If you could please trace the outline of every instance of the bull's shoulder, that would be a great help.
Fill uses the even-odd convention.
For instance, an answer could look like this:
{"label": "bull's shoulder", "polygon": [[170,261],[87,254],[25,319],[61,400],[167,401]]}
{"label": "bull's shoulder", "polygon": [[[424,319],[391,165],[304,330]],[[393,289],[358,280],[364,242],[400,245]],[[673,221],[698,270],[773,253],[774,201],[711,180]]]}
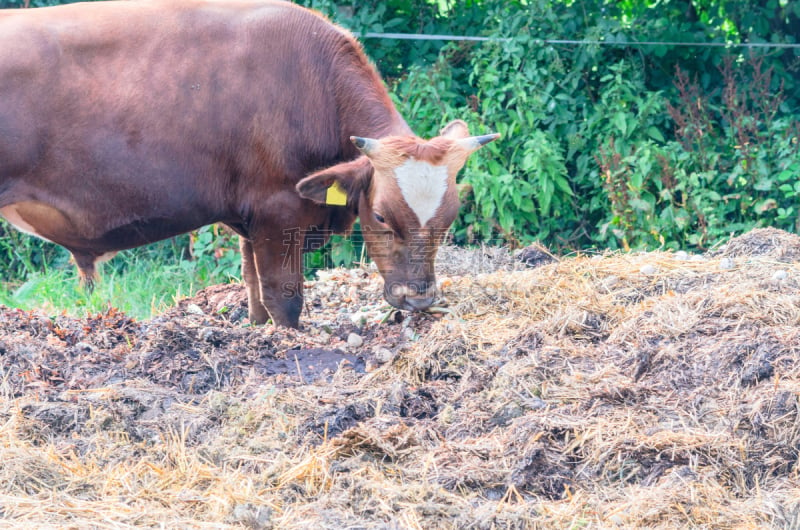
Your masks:
{"label": "bull's shoulder", "polygon": [[5,89],[9,83],[17,85],[24,82],[31,82],[37,75],[45,72],[54,65],[58,55],[54,40],[43,27],[36,24],[31,24],[30,18],[19,12],[35,10],[9,10],[0,10],[0,60],[0,87]]}

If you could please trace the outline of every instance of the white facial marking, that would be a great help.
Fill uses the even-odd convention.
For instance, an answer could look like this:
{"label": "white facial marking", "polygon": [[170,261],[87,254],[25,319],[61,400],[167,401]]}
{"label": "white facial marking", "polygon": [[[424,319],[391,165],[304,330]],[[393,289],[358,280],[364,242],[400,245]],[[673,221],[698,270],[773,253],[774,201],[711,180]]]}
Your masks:
{"label": "white facial marking", "polygon": [[425,226],[428,221],[433,217],[440,206],[447,190],[448,180],[447,167],[434,165],[411,158],[402,165],[395,169],[395,175],[401,191],[406,202],[418,218],[421,226]]}

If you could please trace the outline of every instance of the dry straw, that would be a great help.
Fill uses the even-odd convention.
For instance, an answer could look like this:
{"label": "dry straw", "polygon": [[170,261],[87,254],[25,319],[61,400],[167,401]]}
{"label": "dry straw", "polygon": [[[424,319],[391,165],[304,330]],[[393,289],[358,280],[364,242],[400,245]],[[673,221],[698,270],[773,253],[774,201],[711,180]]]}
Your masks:
{"label": "dry straw", "polygon": [[[291,380],[248,373],[214,357],[214,378],[232,381],[225,390],[194,394],[182,386],[119,378],[96,392],[55,393],[10,379],[22,372],[7,362],[40,358],[3,338],[4,397],[0,405],[0,516],[7,527],[112,528],[152,527],[221,528],[800,528],[800,362],[798,238],[775,231],[756,231],[733,241],[715,255],[696,259],[667,252],[573,256],[527,271],[504,270],[470,275],[449,274],[447,292],[451,311],[435,320],[415,320],[418,333],[404,335],[399,324],[377,324],[371,333],[396,333],[396,356],[367,375],[343,366],[328,379]],[[304,335],[273,333],[264,344],[304,341]]]}

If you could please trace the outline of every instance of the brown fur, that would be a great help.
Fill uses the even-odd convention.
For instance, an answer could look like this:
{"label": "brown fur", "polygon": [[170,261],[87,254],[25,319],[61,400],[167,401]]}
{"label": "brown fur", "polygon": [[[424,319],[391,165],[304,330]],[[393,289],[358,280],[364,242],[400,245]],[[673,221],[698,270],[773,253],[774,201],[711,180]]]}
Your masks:
{"label": "brown fur", "polygon": [[[354,135],[378,138],[400,135],[416,146],[415,156],[444,161],[447,137],[420,144],[395,108],[380,78],[353,37],[315,13],[291,3],[272,0],[143,0],[84,3],[37,9],[0,11],[0,204],[0,208],[16,225],[69,248],[88,284],[93,279],[96,258],[115,251],[148,243],[217,222],[226,223],[241,235],[242,273],[247,286],[251,321],[297,326],[302,304],[302,254],[306,237],[349,229],[359,212],[369,212],[374,169],[348,140]],[[347,165],[348,207],[328,207],[320,199],[342,163]],[[322,168],[323,178],[298,187],[303,177]]]}
{"label": "brown fur", "polygon": [[[409,157],[435,165],[440,165],[444,157],[448,154],[452,141],[446,138],[440,137],[427,141],[417,137],[393,137],[382,140],[382,146],[381,153],[386,152],[384,156],[388,156],[405,158]],[[392,160],[389,165],[393,166],[398,165],[396,161]]]}
{"label": "brown fur", "polygon": [[137,2],[103,2],[0,12],[0,208],[22,203],[21,220],[35,232],[68,248],[89,282],[97,256],[169,237],[214,222],[226,222],[250,242],[244,275],[251,295],[251,317],[262,323],[269,313],[277,324],[296,325],[302,302],[301,245],[288,244],[285,230],[341,230],[353,224],[355,211],[322,207],[297,196],[294,185],[311,171],[357,157],[348,137],[354,134],[380,136],[411,133],[357,42],[349,34],[310,11],[287,2],[261,1],[146,0]]}

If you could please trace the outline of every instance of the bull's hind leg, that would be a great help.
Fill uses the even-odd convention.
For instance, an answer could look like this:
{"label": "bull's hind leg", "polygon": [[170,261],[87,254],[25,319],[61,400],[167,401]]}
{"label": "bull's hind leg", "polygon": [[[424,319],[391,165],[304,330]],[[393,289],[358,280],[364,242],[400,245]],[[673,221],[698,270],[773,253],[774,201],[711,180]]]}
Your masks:
{"label": "bull's hind leg", "polygon": [[269,317],[266,307],[261,303],[261,290],[256,267],[252,243],[246,238],[241,235],[239,239],[242,264],[242,277],[246,287],[248,302],[248,314],[250,322],[254,324],[265,324]]}
{"label": "bull's hind leg", "polygon": [[89,253],[70,250],[78,269],[81,286],[89,293],[93,292],[97,277],[97,264],[108,260],[116,255],[116,251],[112,251],[98,255],[93,253]]}
{"label": "bull's hind leg", "polygon": [[97,256],[73,251],[71,252],[77,266],[81,285],[90,294],[94,289],[96,277],[96,266]]}

